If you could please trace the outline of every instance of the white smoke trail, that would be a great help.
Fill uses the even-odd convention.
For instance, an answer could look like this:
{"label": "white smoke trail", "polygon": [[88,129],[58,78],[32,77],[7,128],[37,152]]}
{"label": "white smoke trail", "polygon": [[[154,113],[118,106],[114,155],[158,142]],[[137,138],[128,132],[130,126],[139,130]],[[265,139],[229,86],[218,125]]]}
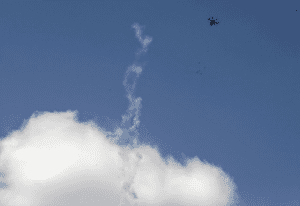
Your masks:
{"label": "white smoke trail", "polygon": [[[156,148],[146,145],[138,144],[138,131],[141,103],[141,98],[135,98],[134,91],[137,78],[142,71],[142,67],[139,63],[135,63],[126,71],[124,84],[129,102],[129,106],[126,115],[122,116],[122,124],[113,132],[106,131],[91,121],[80,123],[77,119],[77,112],[68,111],[59,113],[55,112],[34,113],[30,118],[24,122],[20,129],[10,134],[0,142],[0,169],[2,182],[6,185],[0,189],[0,203],[4,206],[38,206],[87,205],[91,206],[102,205],[135,205],[139,206],[146,205],[164,206],[173,205],[194,205],[213,206],[236,205],[238,202],[237,198],[236,187],[231,178],[218,167],[202,162],[196,157],[192,159],[187,159],[184,167],[170,157],[163,159]],[[147,51],[147,47],[153,38],[148,37],[142,38],[141,27],[137,24],[133,24],[136,35],[142,45],[142,49],[137,53],[137,57]],[[130,75],[135,77],[132,84],[127,82]],[[126,139],[129,142],[126,146]]]}

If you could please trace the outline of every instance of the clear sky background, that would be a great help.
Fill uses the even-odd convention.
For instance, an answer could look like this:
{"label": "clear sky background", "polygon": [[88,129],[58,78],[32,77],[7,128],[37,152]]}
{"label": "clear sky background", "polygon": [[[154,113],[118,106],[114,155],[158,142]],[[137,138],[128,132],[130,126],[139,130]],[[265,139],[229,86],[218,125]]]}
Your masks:
{"label": "clear sky background", "polygon": [[[122,83],[127,69],[135,60],[135,53],[140,46],[130,25],[137,23],[143,26],[143,34],[153,38],[146,54],[142,55],[139,60],[143,66],[143,71],[136,83],[135,96],[142,98],[139,130],[139,141],[145,143],[158,146],[163,157],[170,155],[183,164],[184,158],[193,158],[197,156],[200,160],[219,167],[232,178],[245,205],[300,205],[300,136],[300,70],[300,2],[296,0],[278,1],[212,1],[106,1],[8,1],[0,3],[0,134],[1,138],[20,128],[24,120],[30,118],[35,111],[61,112],[78,110],[78,121],[92,120],[108,131],[112,131],[116,125],[120,124],[128,106],[125,89]],[[211,26],[208,18],[213,18],[219,23]]]}

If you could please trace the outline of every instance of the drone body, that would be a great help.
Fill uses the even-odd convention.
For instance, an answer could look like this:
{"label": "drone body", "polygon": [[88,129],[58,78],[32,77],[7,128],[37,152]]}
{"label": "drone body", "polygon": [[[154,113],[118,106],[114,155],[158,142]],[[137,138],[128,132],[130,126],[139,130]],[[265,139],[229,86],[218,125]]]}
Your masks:
{"label": "drone body", "polygon": [[210,25],[212,26],[213,25],[218,24],[220,23],[215,21],[218,19],[214,20],[213,21],[213,16],[211,20],[210,18],[207,20],[210,20]]}

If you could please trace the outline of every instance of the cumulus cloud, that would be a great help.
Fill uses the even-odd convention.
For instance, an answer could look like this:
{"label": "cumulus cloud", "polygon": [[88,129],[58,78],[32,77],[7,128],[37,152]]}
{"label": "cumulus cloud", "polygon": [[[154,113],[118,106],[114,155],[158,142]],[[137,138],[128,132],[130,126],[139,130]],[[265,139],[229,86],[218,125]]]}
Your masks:
{"label": "cumulus cloud", "polygon": [[[152,146],[138,143],[139,134],[137,130],[141,108],[141,98],[134,97],[134,90],[137,78],[142,71],[142,65],[135,63],[126,70],[124,83],[129,104],[126,114],[122,116],[122,122],[113,132],[107,131],[92,121],[84,122],[79,122],[77,118],[78,111],[54,112],[37,112],[24,122],[20,129],[11,133],[0,141],[0,190],[0,203],[4,206],[52,206],[81,205],[90,206],[103,205],[108,206],[135,205],[139,206],[146,205],[162,206],[173,205],[208,205],[213,206],[234,205],[238,203],[236,187],[231,177],[223,172],[221,168],[201,161],[196,157],[192,159],[186,159],[184,165],[179,164],[173,157],[162,158],[157,148]],[[138,55],[147,51],[147,47],[153,39],[150,37],[142,38],[141,27],[136,23],[131,26],[135,29],[135,33],[142,46]],[[133,75],[133,83],[129,83],[128,78]]]}

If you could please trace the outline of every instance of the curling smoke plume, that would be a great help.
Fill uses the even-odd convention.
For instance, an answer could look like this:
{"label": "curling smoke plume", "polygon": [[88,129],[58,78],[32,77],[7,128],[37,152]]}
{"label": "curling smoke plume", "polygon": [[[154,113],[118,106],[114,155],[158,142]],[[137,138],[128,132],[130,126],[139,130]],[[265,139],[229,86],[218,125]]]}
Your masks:
{"label": "curling smoke plume", "polygon": [[[197,157],[185,160],[185,165],[178,164],[171,156],[164,160],[156,148],[146,145],[138,144],[138,132],[139,120],[142,98],[134,98],[134,90],[137,78],[142,73],[142,67],[139,63],[129,66],[125,76],[124,84],[129,102],[128,110],[122,118],[122,123],[112,132],[106,131],[92,121],[86,122],[79,122],[77,118],[77,111],[35,113],[27,120],[23,124],[20,129],[11,133],[0,141],[0,192],[0,205],[5,206],[79,206],[83,205],[87,206],[150,205],[158,206],[191,205],[215,206],[236,205],[237,201],[236,187],[231,178],[218,167],[200,161]],[[142,49],[137,53],[137,57],[147,51],[147,47],[153,39],[150,37],[142,38],[142,31],[140,26],[136,23],[131,26],[135,29],[136,36],[142,45]],[[128,77],[133,76],[133,83],[128,83]]]}

